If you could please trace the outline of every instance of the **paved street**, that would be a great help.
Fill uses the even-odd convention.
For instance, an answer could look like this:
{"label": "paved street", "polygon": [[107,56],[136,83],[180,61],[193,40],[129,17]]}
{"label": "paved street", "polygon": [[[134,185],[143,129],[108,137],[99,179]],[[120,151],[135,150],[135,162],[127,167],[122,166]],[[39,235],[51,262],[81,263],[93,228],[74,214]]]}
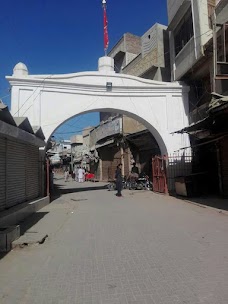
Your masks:
{"label": "paved street", "polygon": [[61,180],[56,180],[64,194],[40,211],[45,216],[37,223],[50,237],[41,245],[28,246],[22,249],[16,249],[0,260],[0,304],[61,304],[96,304],[173,304],[177,303],[194,304],[202,303],[211,304],[227,304],[228,294],[228,216],[220,213],[213,209],[200,207],[177,199],[142,191],[131,191],[125,190],[123,199],[115,197],[114,192],[110,192],[102,188],[103,184],[97,183],[85,183],[82,190],[75,182],[65,183]]}

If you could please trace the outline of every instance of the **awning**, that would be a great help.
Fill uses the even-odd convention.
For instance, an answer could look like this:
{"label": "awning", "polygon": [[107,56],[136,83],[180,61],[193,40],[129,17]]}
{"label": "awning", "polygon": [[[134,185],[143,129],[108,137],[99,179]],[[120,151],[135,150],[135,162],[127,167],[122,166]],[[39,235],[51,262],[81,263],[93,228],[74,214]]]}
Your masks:
{"label": "awning", "polygon": [[14,117],[14,120],[18,128],[19,128],[29,133],[34,134],[34,132],[32,127],[27,117]]}
{"label": "awning", "polygon": [[95,147],[97,149],[102,147],[105,146],[109,145],[114,143],[116,141],[113,139],[109,140],[108,140],[103,143],[99,144],[96,144]]}
{"label": "awning", "polygon": [[212,97],[211,101],[209,105],[209,109],[208,112],[212,113],[216,113],[224,110],[228,108],[228,96],[221,95],[213,92],[211,93]]}
{"label": "awning", "polygon": [[200,131],[204,131],[209,129],[211,125],[212,119],[211,117],[207,116],[207,117],[201,120],[197,121],[197,122],[190,125],[189,126],[177,131],[173,132],[174,133],[189,133],[189,134],[193,132]]}
{"label": "awning", "polygon": [[14,120],[14,119],[10,113],[8,109],[8,106],[7,106],[0,101],[0,120],[6,123],[16,127],[17,126]]}

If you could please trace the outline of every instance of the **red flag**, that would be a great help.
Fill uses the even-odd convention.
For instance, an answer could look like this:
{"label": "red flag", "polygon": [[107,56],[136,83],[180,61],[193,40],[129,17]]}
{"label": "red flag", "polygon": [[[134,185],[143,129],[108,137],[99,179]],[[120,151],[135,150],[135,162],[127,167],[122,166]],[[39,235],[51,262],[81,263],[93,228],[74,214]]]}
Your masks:
{"label": "red flag", "polygon": [[106,5],[103,6],[104,10],[104,50],[106,51],[108,48],[109,43],[108,30],[108,23],[106,9]]}

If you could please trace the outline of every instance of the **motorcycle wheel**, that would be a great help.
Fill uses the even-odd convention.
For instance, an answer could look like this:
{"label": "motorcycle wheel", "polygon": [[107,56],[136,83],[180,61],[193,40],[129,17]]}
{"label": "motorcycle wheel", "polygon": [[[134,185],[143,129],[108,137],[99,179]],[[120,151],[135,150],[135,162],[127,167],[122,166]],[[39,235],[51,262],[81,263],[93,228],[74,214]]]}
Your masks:
{"label": "motorcycle wheel", "polygon": [[110,191],[114,191],[116,187],[115,188],[115,183],[109,183],[108,186],[108,190]]}
{"label": "motorcycle wheel", "polygon": [[143,190],[143,185],[142,184],[138,184],[136,188],[138,190]]}
{"label": "motorcycle wheel", "polygon": [[153,184],[151,182],[146,186],[146,190],[151,191],[153,191]]}

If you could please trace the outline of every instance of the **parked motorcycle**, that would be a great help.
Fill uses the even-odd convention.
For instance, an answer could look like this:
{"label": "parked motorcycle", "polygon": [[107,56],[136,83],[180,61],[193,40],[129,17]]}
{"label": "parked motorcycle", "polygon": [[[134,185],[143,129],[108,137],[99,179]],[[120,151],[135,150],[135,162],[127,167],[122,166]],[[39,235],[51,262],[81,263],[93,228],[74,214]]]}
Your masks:
{"label": "parked motorcycle", "polygon": [[149,176],[144,173],[141,173],[139,176],[139,178],[137,180],[138,187],[141,189],[148,190],[153,190],[153,185],[151,181],[149,180]]}
{"label": "parked motorcycle", "polygon": [[[109,191],[117,190],[116,189],[116,183],[115,181],[111,181],[107,186]],[[122,189],[127,189],[128,185],[126,177],[123,177],[122,180]]]}
{"label": "parked motorcycle", "polygon": [[129,190],[153,190],[153,185],[149,178],[145,173],[141,173],[137,179],[133,179],[128,181],[128,186]]}

